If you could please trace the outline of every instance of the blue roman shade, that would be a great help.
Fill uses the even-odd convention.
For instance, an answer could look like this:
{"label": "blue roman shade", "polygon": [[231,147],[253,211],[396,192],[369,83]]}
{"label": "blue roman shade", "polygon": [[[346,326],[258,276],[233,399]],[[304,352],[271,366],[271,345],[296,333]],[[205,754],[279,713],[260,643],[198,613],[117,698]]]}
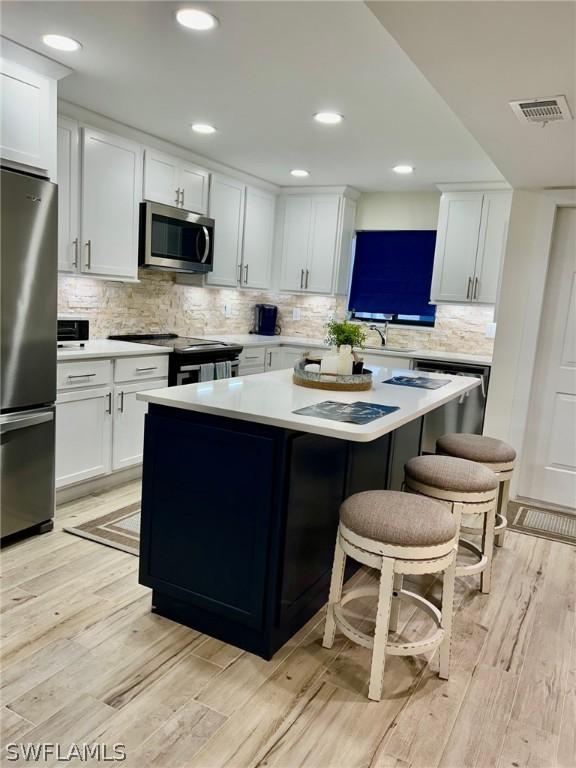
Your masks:
{"label": "blue roman shade", "polygon": [[362,231],[357,233],[354,264],[348,308],[356,312],[417,316],[434,316],[435,308],[429,304],[436,236],[436,230],[405,231]]}

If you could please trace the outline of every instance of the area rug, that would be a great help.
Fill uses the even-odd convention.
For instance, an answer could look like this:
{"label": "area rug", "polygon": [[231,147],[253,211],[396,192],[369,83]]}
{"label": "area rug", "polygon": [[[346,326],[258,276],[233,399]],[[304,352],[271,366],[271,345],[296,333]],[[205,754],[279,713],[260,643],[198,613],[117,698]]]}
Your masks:
{"label": "area rug", "polygon": [[90,521],[73,527],[65,527],[64,531],[129,553],[138,556],[139,552],[140,526],[140,502],[136,502]]}
{"label": "area rug", "polygon": [[568,512],[555,511],[540,507],[516,502],[510,502],[508,508],[508,529],[536,536],[566,543],[576,546],[576,515]]}

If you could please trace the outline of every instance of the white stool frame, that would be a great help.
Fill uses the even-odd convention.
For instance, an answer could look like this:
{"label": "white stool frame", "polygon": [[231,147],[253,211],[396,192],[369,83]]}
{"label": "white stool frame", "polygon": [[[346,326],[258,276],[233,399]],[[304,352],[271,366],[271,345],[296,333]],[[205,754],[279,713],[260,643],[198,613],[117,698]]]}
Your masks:
{"label": "white stool frame", "polygon": [[406,475],[404,484],[407,491],[412,492],[449,503],[456,520],[459,532],[467,532],[478,533],[479,531],[461,525],[463,514],[483,514],[482,539],[481,547],[470,541],[461,537],[459,539],[459,545],[476,555],[479,559],[476,563],[469,565],[456,565],[456,576],[465,576],[480,574],[480,591],[485,594],[490,593],[494,540],[496,508],[499,488],[483,492],[464,492],[441,489],[416,481]]}
{"label": "white stool frame", "polygon": [[[440,648],[440,662],[439,677],[448,679],[449,674],[452,625],[457,537],[443,544],[431,546],[410,547],[388,544],[359,536],[340,523],[337,536],[323,644],[328,649],[333,645],[337,628],[352,641],[372,650],[372,658],[368,698],[378,701],[382,698],[383,678],[386,654],[397,655],[417,655]],[[388,632],[396,629],[400,599],[410,600],[431,616],[438,628],[431,636],[422,640],[410,642],[388,642]],[[351,600],[377,594],[378,600],[375,631],[373,637],[357,629],[343,616],[342,607]],[[425,598],[401,588],[403,575],[435,573],[444,572],[441,611]],[[379,587],[362,587],[350,590],[342,596],[345,564],[347,556],[381,572]]]}

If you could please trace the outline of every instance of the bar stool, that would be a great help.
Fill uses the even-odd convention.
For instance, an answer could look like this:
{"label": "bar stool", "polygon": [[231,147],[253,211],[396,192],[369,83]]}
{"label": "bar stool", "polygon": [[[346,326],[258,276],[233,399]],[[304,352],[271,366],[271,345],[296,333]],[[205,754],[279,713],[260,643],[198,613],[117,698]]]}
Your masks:
{"label": "bar stool", "polygon": [[507,521],[507,510],[509,498],[509,488],[515,465],[516,457],[516,452],[512,446],[498,439],[486,436],[473,434],[447,434],[438,439],[436,443],[436,453],[469,460],[479,463],[486,467],[495,473],[499,481],[499,495],[496,515],[495,536],[495,542],[497,546],[503,546]]}
{"label": "bar stool", "polygon": [[482,537],[481,548],[472,542],[460,537],[458,545],[478,556],[477,562],[466,565],[456,565],[456,575],[467,576],[480,573],[480,589],[482,593],[490,593],[496,505],[499,482],[494,473],[477,463],[447,456],[429,455],[410,458],[405,467],[405,487],[408,491],[450,503],[459,532],[463,514],[482,514]]}
{"label": "bar stool", "polygon": [[[353,642],[373,650],[368,698],[381,701],[386,654],[401,655],[416,655],[440,648],[439,677],[448,680],[452,623],[457,535],[457,525],[447,506],[422,497],[395,491],[367,491],[350,496],[340,507],[340,520],[336,543],[323,645],[332,648],[337,628]],[[416,641],[388,642],[388,632],[396,627],[400,599],[405,599],[415,604],[431,616],[437,629],[430,637]],[[342,607],[354,599],[374,595],[378,598],[375,633],[371,636],[354,627],[343,615]],[[402,580],[405,574],[426,574],[444,572],[441,610],[421,596],[403,589]],[[342,594],[346,556],[380,571],[379,587],[359,587]]]}

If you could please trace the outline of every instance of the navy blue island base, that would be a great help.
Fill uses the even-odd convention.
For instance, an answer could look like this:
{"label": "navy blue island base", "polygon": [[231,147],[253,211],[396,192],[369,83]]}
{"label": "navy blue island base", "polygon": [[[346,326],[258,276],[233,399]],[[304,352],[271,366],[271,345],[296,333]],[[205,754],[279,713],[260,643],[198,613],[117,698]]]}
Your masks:
{"label": "navy blue island base", "polygon": [[327,601],[339,507],[345,496],[363,490],[400,487],[403,462],[420,451],[421,418],[371,442],[360,443],[150,403],[146,421],[143,478],[140,583],[152,588],[152,612],[268,659]]}

